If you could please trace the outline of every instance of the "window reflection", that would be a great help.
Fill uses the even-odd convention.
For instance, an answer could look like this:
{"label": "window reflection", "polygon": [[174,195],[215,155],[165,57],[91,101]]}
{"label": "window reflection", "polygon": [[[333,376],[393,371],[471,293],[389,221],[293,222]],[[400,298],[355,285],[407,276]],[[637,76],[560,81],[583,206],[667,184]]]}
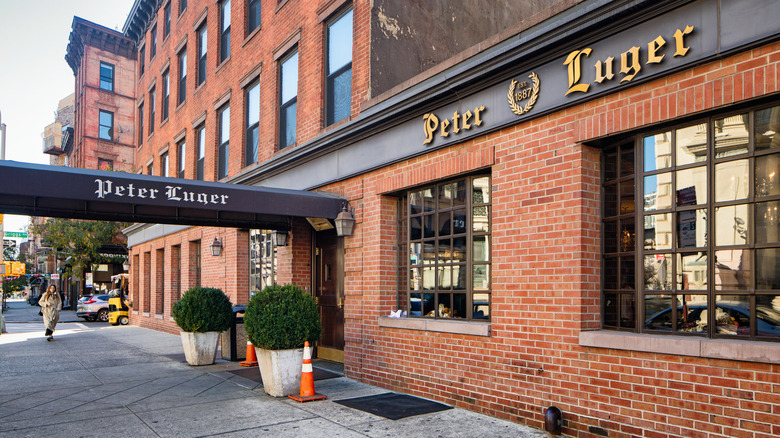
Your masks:
{"label": "window reflection", "polygon": [[756,249],[756,289],[761,290],[780,290],[780,248]]}
{"label": "window reflection", "polygon": [[707,157],[707,123],[702,123],[696,125],[676,130],[676,165],[679,166],[705,161]]}
{"label": "window reflection", "polygon": [[716,290],[748,290],[752,288],[751,250],[733,249],[735,250],[720,250],[715,252],[715,284]]}
{"label": "window reflection", "polygon": [[682,211],[677,213],[677,224],[678,248],[705,247],[707,244],[707,232],[706,210],[702,209],[690,210]]}
{"label": "window reflection", "polygon": [[677,290],[707,290],[707,257],[705,252],[697,252],[695,253],[681,253],[677,254],[677,269],[678,273],[676,286]]}
{"label": "window reflection", "polygon": [[756,328],[757,336],[780,337],[780,295],[757,295],[755,298]]}
{"label": "window reflection", "polygon": [[671,166],[671,132],[665,132],[657,135],[645,137],[643,142],[644,146],[644,170],[647,172],[667,168]]}
{"label": "window reflection", "polygon": [[658,174],[644,177],[644,210],[649,211],[672,208],[672,192],[671,188],[672,180],[672,172]]}
{"label": "window reflection", "polygon": [[726,246],[743,245],[749,242],[748,237],[750,234],[749,226],[748,205],[746,204],[721,207],[715,208],[715,240],[717,246]]}
{"label": "window reflection", "polygon": [[776,134],[780,131],[780,106],[774,107],[756,111],[755,116],[755,146],[757,151],[775,148],[780,148],[780,135]]}
{"label": "window reflection", "polygon": [[673,241],[672,238],[672,230],[673,226],[671,213],[664,213],[666,214],[648,215],[644,217],[644,248],[648,250],[671,249]]}
{"label": "window reflection", "polygon": [[699,205],[706,204],[707,200],[707,176],[706,167],[697,167],[676,172],[676,206],[682,206]]}
{"label": "window reflection", "polygon": [[715,151],[715,158],[720,158],[747,153],[749,144],[749,136],[748,129],[749,117],[747,113],[714,120],[714,127]]}
{"label": "window reflection", "polygon": [[776,243],[780,242],[780,201],[774,201],[770,202],[759,203],[755,205],[756,237],[756,243]]}
{"label": "window reflection", "polygon": [[672,278],[672,258],[671,254],[656,254],[652,255],[645,255],[644,260],[644,284],[645,290],[672,290],[674,284]]}
{"label": "window reflection", "polygon": [[743,199],[747,198],[749,194],[749,160],[736,160],[718,164],[715,167],[715,197],[716,202],[720,202]]}
{"label": "window reflection", "polygon": [[716,333],[723,335],[733,335],[750,336],[750,297],[745,295],[716,295],[715,315]]}
{"label": "window reflection", "polygon": [[756,195],[761,197],[768,196],[780,195],[780,187],[778,171],[780,168],[780,154],[774,154],[756,158],[755,173],[755,185]]}

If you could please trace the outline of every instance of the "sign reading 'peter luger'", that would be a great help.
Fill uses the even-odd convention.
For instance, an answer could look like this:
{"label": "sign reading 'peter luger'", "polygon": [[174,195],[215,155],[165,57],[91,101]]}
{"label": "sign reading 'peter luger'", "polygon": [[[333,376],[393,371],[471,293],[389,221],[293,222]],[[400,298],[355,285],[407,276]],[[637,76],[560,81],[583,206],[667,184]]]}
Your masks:
{"label": "sign reading 'peter luger'", "polygon": [[95,193],[99,199],[104,199],[110,196],[149,199],[162,199],[172,201],[187,203],[197,203],[205,205],[213,204],[220,205],[227,205],[229,196],[224,194],[211,194],[202,192],[196,193],[197,192],[188,191],[180,186],[165,185],[164,190],[154,188],[137,186],[132,183],[126,185],[114,184],[113,180],[105,179],[95,179],[97,186]]}

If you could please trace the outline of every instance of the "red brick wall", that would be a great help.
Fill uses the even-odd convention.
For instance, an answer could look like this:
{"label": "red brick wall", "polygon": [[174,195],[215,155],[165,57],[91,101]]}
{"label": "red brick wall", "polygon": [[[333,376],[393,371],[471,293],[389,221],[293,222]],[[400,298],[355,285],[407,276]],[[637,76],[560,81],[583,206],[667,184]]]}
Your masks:
{"label": "red brick wall", "polygon": [[[661,121],[714,109],[780,91],[780,43],[774,43],[619,92],[479,138],[381,169],[323,189],[345,195],[357,209],[356,233],[346,240],[346,333],[345,368],[348,376],[395,390],[433,398],[454,405],[543,428],[545,407],[556,404],[564,411],[566,435],[623,437],[720,436],[770,437],[780,435],[780,365],[581,347],[578,343],[578,332],[600,327],[600,152],[580,142],[608,135],[652,126]],[[482,337],[378,327],[377,319],[396,309],[396,198],[384,194],[480,169],[485,169],[492,174],[493,295],[491,337]]]}

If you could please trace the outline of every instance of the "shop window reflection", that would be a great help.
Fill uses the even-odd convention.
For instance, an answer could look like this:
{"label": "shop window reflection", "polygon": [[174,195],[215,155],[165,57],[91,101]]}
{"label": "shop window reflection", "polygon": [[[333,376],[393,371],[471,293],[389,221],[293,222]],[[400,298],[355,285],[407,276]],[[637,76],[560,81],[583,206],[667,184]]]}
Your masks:
{"label": "shop window reflection", "polygon": [[777,106],[756,111],[755,116],[755,146],[757,151],[776,148],[780,148],[780,135],[777,134],[780,132],[780,106]]}

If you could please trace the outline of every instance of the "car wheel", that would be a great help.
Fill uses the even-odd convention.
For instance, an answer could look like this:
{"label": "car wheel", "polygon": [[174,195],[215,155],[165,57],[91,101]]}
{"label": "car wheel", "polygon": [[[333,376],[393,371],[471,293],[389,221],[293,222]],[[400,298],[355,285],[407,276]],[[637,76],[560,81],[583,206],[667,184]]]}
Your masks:
{"label": "car wheel", "polygon": [[107,309],[102,309],[98,311],[97,319],[101,322],[106,322],[108,321],[109,313]]}
{"label": "car wheel", "polygon": [[126,316],[120,316],[118,320],[120,325],[127,325],[129,322],[129,318]]}

